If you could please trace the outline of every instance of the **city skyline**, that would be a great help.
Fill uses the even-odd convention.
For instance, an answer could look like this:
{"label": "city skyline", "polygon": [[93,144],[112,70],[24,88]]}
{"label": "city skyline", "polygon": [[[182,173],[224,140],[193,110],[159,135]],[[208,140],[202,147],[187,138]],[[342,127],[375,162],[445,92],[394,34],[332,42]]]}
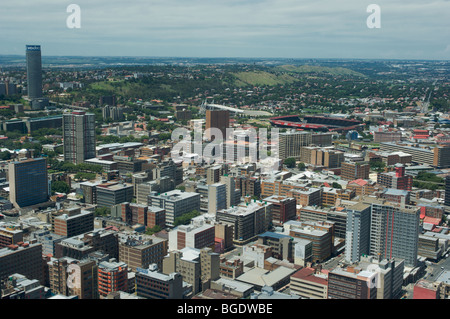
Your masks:
{"label": "city skyline", "polygon": [[380,7],[381,28],[368,28],[367,21],[371,13],[366,11],[372,3],[353,0],[339,2],[327,0],[311,3],[286,0],[236,1],[221,2],[198,0],[187,4],[178,0],[170,2],[156,1],[149,2],[139,1],[129,4],[101,0],[92,3],[82,0],[76,3],[80,9],[80,28],[69,28],[67,22],[73,11],[66,12],[70,4],[63,3],[57,6],[50,1],[44,0],[32,4],[22,1],[5,4],[0,16],[0,26],[7,32],[0,50],[1,55],[22,55],[24,43],[39,43],[43,48],[43,55],[52,56],[143,56],[166,57],[314,58],[371,59],[417,59],[446,60],[450,57],[449,24],[446,14],[450,8],[450,1],[440,0],[428,3],[412,0],[406,5],[400,1],[378,1],[374,3]]}

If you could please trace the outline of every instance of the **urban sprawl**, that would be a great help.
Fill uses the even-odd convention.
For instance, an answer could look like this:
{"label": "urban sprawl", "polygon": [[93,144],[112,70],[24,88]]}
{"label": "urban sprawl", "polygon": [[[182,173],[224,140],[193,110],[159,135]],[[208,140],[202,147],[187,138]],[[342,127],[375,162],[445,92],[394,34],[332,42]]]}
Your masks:
{"label": "urban sprawl", "polygon": [[[159,60],[144,64],[63,60],[41,56],[41,45],[26,45],[24,57],[0,63],[0,299],[349,299],[450,299],[450,237],[448,217],[450,209],[450,63],[435,61],[292,61],[274,60],[240,61]],[[262,151],[273,160],[266,162],[258,160]],[[249,133],[265,130],[267,138]],[[183,136],[176,135],[177,129],[187,133]]]}

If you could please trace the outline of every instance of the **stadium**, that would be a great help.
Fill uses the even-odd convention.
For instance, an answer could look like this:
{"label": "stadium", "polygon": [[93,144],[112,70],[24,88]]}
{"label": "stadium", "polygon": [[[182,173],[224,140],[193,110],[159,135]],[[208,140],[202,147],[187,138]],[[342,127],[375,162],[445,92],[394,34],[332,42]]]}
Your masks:
{"label": "stadium", "polygon": [[343,132],[351,130],[356,130],[365,124],[356,120],[337,117],[319,116],[304,116],[302,117],[298,115],[287,115],[289,116],[274,117],[270,119],[271,126],[286,128],[291,128],[305,130],[326,131],[330,131]]}

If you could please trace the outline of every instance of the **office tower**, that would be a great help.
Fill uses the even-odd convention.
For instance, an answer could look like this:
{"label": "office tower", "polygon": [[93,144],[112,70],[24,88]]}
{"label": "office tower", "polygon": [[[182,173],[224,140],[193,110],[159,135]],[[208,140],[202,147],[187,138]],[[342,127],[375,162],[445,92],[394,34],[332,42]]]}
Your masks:
{"label": "office tower", "polygon": [[158,267],[162,267],[163,258],[167,253],[167,240],[156,237],[153,237],[145,235],[125,235],[119,239],[119,261],[126,263],[128,265],[128,269],[132,271],[137,271],[138,268],[147,268],[151,265],[155,263]]}
{"label": "office tower", "polygon": [[272,257],[276,258],[280,260],[287,260],[290,262],[294,262],[294,244],[295,244],[294,240],[291,236],[272,232],[269,231],[259,235],[257,243],[261,245],[265,245],[272,248]]}
{"label": "office tower", "polygon": [[312,242],[312,251],[311,260],[313,263],[317,262],[321,262],[329,258],[332,254],[334,242],[334,222],[314,221],[310,221],[300,222],[291,220],[286,222],[284,225],[284,232],[290,236]]}
{"label": "office tower", "polygon": [[234,226],[229,224],[217,222],[215,224],[215,233],[216,251],[218,252],[222,252],[226,251],[232,247],[233,247],[233,230]]}
{"label": "office tower", "polygon": [[123,108],[120,107],[105,105],[102,110],[103,119],[107,119],[111,118],[113,122],[114,121],[122,121],[124,118],[123,112]]}
{"label": "office tower", "polygon": [[172,251],[163,259],[163,273],[167,275],[176,272],[181,274],[184,281],[192,285],[192,290],[193,294],[197,294],[198,292],[202,291],[204,286],[209,287],[211,280],[219,279],[220,275],[220,255],[208,248],[198,249],[187,247],[181,250]]}
{"label": "office tower", "polygon": [[115,259],[112,259],[108,261],[103,261],[99,263],[98,268],[98,290],[100,298],[104,298],[110,293],[116,291],[121,291],[128,292],[128,267],[126,263],[122,262],[116,262]]}
{"label": "office tower", "polygon": [[121,215],[122,221],[123,221],[130,225],[134,225],[138,224],[143,225],[147,225],[147,216],[148,206],[145,205],[126,202],[124,202],[120,204],[121,208]]}
{"label": "office tower", "polygon": [[91,211],[82,211],[77,214],[74,214],[71,216],[64,214],[54,218],[54,230],[55,234],[66,237],[71,237],[86,233],[94,230],[94,213]]}
{"label": "office tower", "polygon": [[[205,129],[207,130],[211,128],[215,128],[219,129],[222,134],[222,140],[226,140],[226,129],[229,128],[229,124],[230,118],[229,111],[223,110],[206,110],[206,122]],[[211,137],[212,131],[211,134],[207,134],[207,140],[211,140],[212,135]]]}
{"label": "office tower", "polygon": [[38,158],[34,159],[30,159],[22,161],[9,162],[9,174],[10,200],[16,208],[30,206],[46,202],[48,200],[49,192],[47,169],[47,164],[45,158]]}
{"label": "office tower", "polygon": [[154,168],[152,172],[153,180],[159,180],[163,178],[163,177],[167,177],[171,180],[174,185],[172,189],[183,182],[183,168],[176,163],[170,158],[170,159],[164,161],[158,164],[159,165],[155,168]]}
{"label": "office tower", "polygon": [[344,154],[343,152],[317,146],[307,146],[302,148],[301,156],[300,161],[306,164],[311,164],[315,166],[322,166],[330,168],[337,168],[341,167],[341,163],[344,162]]}
{"label": "office tower", "polygon": [[372,256],[362,256],[360,261],[346,266],[338,266],[330,272],[328,277],[329,283],[329,298],[336,299],[397,299],[402,290],[404,267],[404,260],[400,259],[383,259]]}
{"label": "office tower", "polygon": [[244,244],[256,239],[257,235],[267,231],[272,227],[272,204],[260,202],[259,201],[245,204],[241,204],[224,210],[217,211],[216,216],[216,221],[226,224],[234,225],[233,243],[237,244]]}
{"label": "office tower", "polygon": [[361,179],[369,179],[370,164],[366,163],[361,163],[357,162],[353,163],[347,162],[343,162],[341,166],[341,175],[342,179],[349,180],[354,181],[352,180]]}
{"label": "office tower", "polygon": [[318,208],[316,207],[306,206],[308,207],[302,207],[297,210],[298,221],[315,221],[334,222],[334,232],[335,236],[340,238],[345,239],[346,235],[346,230],[347,214],[346,210],[338,210],[333,207]]}
{"label": "office tower", "polygon": [[[50,286],[53,293],[68,296],[78,296],[78,299],[98,299],[98,267],[96,261],[86,259],[82,261],[68,257],[63,257],[59,259],[53,258],[48,263]],[[69,277],[73,276],[71,281]]]}
{"label": "office tower", "polygon": [[97,205],[100,207],[109,207],[126,202],[131,202],[133,198],[133,188],[132,184],[123,183],[115,182],[108,182],[96,186],[97,192]]}
{"label": "office tower", "polygon": [[208,185],[208,213],[214,215],[219,210],[228,208],[227,207],[227,192],[226,185],[221,183],[214,183],[216,184],[212,184]]}
{"label": "office tower", "polygon": [[376,276],[378,275],[374,272],[359,269],[349,265],[346,269],[337,267],[328,273],[328,299],[377,299]]}
{"label": "office tower", "polygon": [[412,206],[399,207],[392,204],[375,203],[372,203],[371,223],[370,244],[370,255],[375,256],[381,256],[382,259],[400,258],[405,260],[405,266],[415,267],[417,263],[418,249],[418,244],[420,229],[419,225],[420,215],[420,208]]}
{"label": "office tower", "polygon": [[209,167],[207,168],[206,173],[206,182],[208,185],[211,184],[217,183],[220,181],[221,171],[222,169],[220,165],[214,165],[216,166]]}
{"label": "office tower", "polygon": [[27,87],[28,97],[31,99],[38,98],[42,98],[42,74],[41,53],[41,49],[40,45],[26,45],[26,53],[27,75]]}
{"label": "office tower", "polygon": [[200,211],[200,194],[191,192],[183,192],[179,190],[174,190],[169,192],[158,195],[149,195],[149,206],[154,206],[166,209],[166,225],[170,227],[174,227],[175,220],[182,215],[193,211],[194,210]]}
{"label": "office tower", "polygon": [[255,177],[243,176],[238,176],[235,180],[235,185],[237,190],[238,188],[241,192],[241,196],[243,197],[250,196],[250,197],[255,196],[259,198],[261,194],[261,180]]}
{"label": "office tower", "polygon": [[87,181],[79,184],[83,194],[84,203],[89,204],[97,204],[97,189],[96,187],[102,182],[91,182]]}
{"label": "office tower", "polygon": [[403,190],[412,191],[413,177],[410,175],[405,175],[405,166],[402,164],[396,164],[393,172],[385,172],[377,174],[377,183],[387,188]]}
{"label": "office tower", "polygon": [[273,204],[272,209],[272,220],[274,225],[280,226],[289,220],[292,220],[296,218],[296,200],[293,198],[282,196],[273,195],[269,197],[264,198],[263,201]]}
{"label": "office tower", "polygon": [[279,133],[279,158],[283,160],[289,158],[301,159],[300,158],[303,146],[310,146],[312,142],[312,132],[294,131],[283,133]]}
{"label": "office tower", "polygon": [[192,223],[189,225],[181,225],[173,229],[169,233],[169,251],[180,250],[186,247],[195,248],[200,249],[206,247],[214,247],[215,243],[215,226],[210,224],[205,223],[197,224]]}
{"label": "office tower", "polygon": [[445,177],[445,188],[444,203],[446,210],[450,209],[450,175],[449,175]]}
{"label": "office tower", "polygon": [[165,189],[160,187],[161,184],[163,185],[168,183],[160,183],[162,179],[153,181],[148,181],[141,183],[136,184],[135,190],[136,194],[136,201],[138,204],[142,204],[147,205],[148,201],[148,196],[153,192],[166,192],[174,189],[174,183],[167,177],[162,178],[168,180],[170,186]]}
{"label": "office tower", "polygon": [[100,250],[105,254],[109,255],[110,258],[118,258],[119,254],[119,248],[117,234],[114,230],[98,229],[91,232],[76,236],[64,239],[55,244],[55,252],[54,256],[57,258],[65,257],[69,257],[80,260],[87,258],[90,254]]}
{"label": "office tower", "polygon": [[371,208],[368,204],[359,203],[352,206],[347,210],[346,230],[345,245],[346,243],[345,254],[345,260],[352,263],[359,261],[361,256],[369,253],[370,243],[370,230]]}
{"label": "office tower", "polygon": [[81,112],[77,111],[78,112],[67,113],[63,114],[63,132],[64,154],[64,160],[76,164],[83,163],[86,159],[90,159],[96,157],[95,128],[95,115],[90,113]]}
{"label": "office tower", "polygon": [[169,275],[172,273],[179,273],[182,275],[183,281],[188,283],[192,285],[192,291],[194,295],[201,291],[201,265],[199,261],[199,256],[200,252],[198,249],[190,248],[185,248],[179,251],[169,251],[168,255],[164,257],[163,264],[163,268],[162,273]]}
{"label": "office tower", "polygon": [[222,183],[226,185],[226,208],[227,208],[231,207],[237,204],[235,198],[236,200],[236,185],[234,177],[227,174],[226,174],[220,177],[220,183]]}
{"label": "office tower", "polygon": [[42,253],[42,244],[38,243],[22,242],[10,245],[0,249],[0,281],[13,274],[18,273],[23,275],[30,279],[35,279],[39,280],[41,284],[44,284],[44,277]]}
{"label": "office tower", "polygon": [[152,265],[147,269],[139,269],[136,273],[136,295],[142,297],[149,299],[183,299],[183,279],[180,273],[174,272],[166,275],[157,271],[157,267]]}

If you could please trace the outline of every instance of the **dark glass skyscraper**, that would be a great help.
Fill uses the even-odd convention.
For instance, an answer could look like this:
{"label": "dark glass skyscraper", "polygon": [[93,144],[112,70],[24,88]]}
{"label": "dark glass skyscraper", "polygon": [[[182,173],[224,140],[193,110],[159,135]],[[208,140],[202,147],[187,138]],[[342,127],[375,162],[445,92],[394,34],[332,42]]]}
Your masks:
{"label": "dark glass skyscraper", "polygon": [[41,49],[40,45],[27,45],[26,48],[27,79],[27,85],[28,97],[30,101],[30,105],[32,110],[38,110],[43,109],[49,105],[49,100],[43,97],[42,82],[42,68],[41,53]]}
{"label": "dark glass skyscraper", "polygon": [[48,177],[46,160],[43,158],[37,158],[35,159],[27,159],[29,160],[10,162],[9,167],[10,201],[17,207],[24,207],[46,202],[48,199]]}
{"label": "dark glass skyscraper", "polygon": [[445,191],[444,204],[446,207],[446,211],[449,211],[450,209],[450,176],[446,176],[445,181]]}
{"label": "dark glass skyscraper", "polygon": [[41,53],[41,49],[40,45],[26,45],[26,56],[27,78],[27,87],[28,97],[31,99],[42,98],[42,72]]}

